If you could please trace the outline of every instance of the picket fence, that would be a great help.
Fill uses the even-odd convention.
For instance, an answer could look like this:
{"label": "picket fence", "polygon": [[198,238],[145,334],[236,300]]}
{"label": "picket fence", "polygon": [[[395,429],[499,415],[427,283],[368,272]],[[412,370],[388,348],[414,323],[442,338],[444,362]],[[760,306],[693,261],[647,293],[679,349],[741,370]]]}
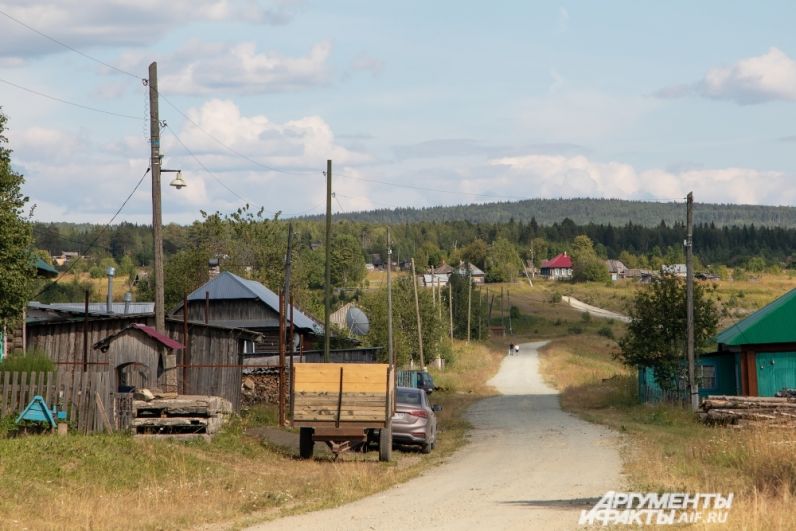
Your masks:
{"label": "picket fence", "polygon": [[67,412],[67,421],[72,429],[84,434],[104,431],[108,432],[126,428],[129,421],[129,395],[114,392],[112,385],[112,374],[107,371],[85,372],[74,371],[42,372],[15,372],[5,371],[0,373],[0,417],[19,415],[36,395],[42,396],[49,408]]}

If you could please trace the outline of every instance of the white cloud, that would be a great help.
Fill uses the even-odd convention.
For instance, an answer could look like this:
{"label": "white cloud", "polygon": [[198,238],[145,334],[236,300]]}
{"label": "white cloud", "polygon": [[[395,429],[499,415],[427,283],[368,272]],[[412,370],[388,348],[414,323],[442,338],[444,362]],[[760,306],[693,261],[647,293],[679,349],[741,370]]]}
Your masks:
{"label": "white cloud", "polygon": [[694,94],[713,99],[722,99],[731,100],[742,105],[755,104],[772,101],[796,101],[796,62],[784,52],[773,46],[768,52],[758,56],[743,59],[730,66],[710,68],[701,81],[691,84],[683,84],[667,87],[656,92],[655,95],[662,98],[678,98]]}
{"label": "white cloud", "polygon": [[793,204],[796,199],[796,192],[790,184],[792,177],[782,172],[757,170],[748,168],[688,169],[681,171],[671,171],[660,169],[639,170],[628,164],[619,162],[595,162],[583,156],[537,155],[493,159],[489,163],[498,170],[498,177],[508,179],[520,192],[520,197],[594,197],[661,200],[668,201],[683,198],[689,191],[693,191],[699,202],[762,204]]}
{"label": "white cloud", "polygon": [[[193,95],[226,94],[232,93],[255,94],[266,92],[290,92],[328,84],[330,76],[328,62],[331,51],[331,43],[326,41],[315,44],[305,56],[287,57],[272,51],[258,51],[254,42],[234,44],[204,43],[195,41],[190,43],[181,50],[160,60],[164,73],[158,83],[164,92]],[[140,58],[133,60],[128,56],[125,60],[125,65],[135,61],[140,71],[144,66]]]}
{"label": "white cloud", "polygon": [[[0,0],[0,8],[11,16],[45,34],[79,48],[98,46],[144,46],[161,37],[176,26],[201,21],[243,21],[251,23],[276,25],[288,23],[301,7],[303,2],[294,0],[276,0],[268,2],[259,2],[252,0],[172,0],[165,2],[158,0],[48,0],[33,2],[29,0]],[[17,58],[34,56],[64,51],[63,47],[26,29],[3,16],[0,35],[0,55]]]}

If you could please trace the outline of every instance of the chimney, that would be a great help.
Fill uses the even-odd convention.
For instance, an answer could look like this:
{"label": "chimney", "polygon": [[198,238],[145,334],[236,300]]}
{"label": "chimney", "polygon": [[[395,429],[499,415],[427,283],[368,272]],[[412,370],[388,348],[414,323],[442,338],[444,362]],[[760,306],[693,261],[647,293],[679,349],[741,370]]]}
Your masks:
{"label": "chimney", "polygon": [[108,292],[107,296],[106,309],[107,313],[112,313],[113,289],[113,279],[115,275],[115,268],[109,266],[106,271],[108,278]]}
{"label": "chimney", "polygon": [[208,275],[211,280],[220,274],[220,258],[212,258],[208,260]]}
{"label": "chimney", "polygon": [[123,298],[124,304],[124,314],[128,314],[129,312],[130,305],[133,299],[132,294],[129,290],[124,294]]}

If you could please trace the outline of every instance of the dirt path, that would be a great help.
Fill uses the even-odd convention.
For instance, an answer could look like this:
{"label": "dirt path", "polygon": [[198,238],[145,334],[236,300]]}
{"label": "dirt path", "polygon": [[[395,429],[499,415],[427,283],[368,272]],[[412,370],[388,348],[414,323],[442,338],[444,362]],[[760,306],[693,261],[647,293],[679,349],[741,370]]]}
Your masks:
{"label": "dirt path", "polygon": [[543,382],[538,371],[538,349],[545,343],[522,344],[520,354],[505,358],[498,373],[491,382],[503,395],[482,400],[473,406],[468,414],[474,427],[470,444],[458,452],[446,463],[411,481],[342,507],[282,519],[253,528],[265,530],[375,530],[404,528],[419,529],[576,529],[579,509],[590,507],[605,491],[622,487],[617,436],[605,428],[585,422],[561,411],[555,391]]}
{"label": "dirt path", "polygon": [[597,317],[612,319],[627,323],[630,322],[630,318],[625,315],[598,307],[592,306],[579,300],[569,296],[563,296],[561,299],[575,309],[586,312]]}

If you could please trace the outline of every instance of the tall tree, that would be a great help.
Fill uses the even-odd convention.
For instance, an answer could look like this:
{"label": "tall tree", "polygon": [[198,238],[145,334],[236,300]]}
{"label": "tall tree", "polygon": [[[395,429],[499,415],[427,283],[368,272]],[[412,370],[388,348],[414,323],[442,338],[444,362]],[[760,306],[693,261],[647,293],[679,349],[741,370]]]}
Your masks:
{"label": "tall tree", "polygon": [[0,325],[6,325],[14,322],[20,317],[31,293],[35,271],[34,259],[30,249],[33,241],[31,226],[25,215],[24,208],[29,199],[22,194],[21,187],[24,182],[23,176],[12,169],[11,162],[11,150],[7,147],[8,141],[4,134],[7,121],[7,117],[0,111]]}

